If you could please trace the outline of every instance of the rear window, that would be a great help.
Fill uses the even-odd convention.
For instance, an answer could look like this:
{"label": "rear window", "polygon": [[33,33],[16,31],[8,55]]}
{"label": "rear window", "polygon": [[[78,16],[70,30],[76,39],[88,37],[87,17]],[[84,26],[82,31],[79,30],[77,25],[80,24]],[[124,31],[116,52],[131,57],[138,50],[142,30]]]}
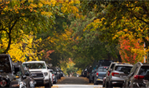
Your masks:
{"label": "rear window", "polygon": [[108,70],[106,68],[108,67],[99,67],[97,71],[100,72],[106,72]]}
{"label": "rear window", "polygon": [[117,71],[123,72],[127,70],[129,73],[132,67],[130,66],[116,66],[115,69]]}
{"label": "rear window", "polygon": [[140,69],[138,76],[139,75],[145,75],[148,70],[149,72],[149,66],[142,66]]}

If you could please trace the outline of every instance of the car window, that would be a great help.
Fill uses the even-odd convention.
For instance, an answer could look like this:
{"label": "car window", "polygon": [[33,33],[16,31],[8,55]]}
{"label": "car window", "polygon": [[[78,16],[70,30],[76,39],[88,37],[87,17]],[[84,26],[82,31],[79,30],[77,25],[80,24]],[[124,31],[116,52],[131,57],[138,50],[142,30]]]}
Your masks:
{"label": "car window", "polygon": [[15,72],[14,75],[19,76],[23,75],[22,74],[21,68],[17,66],[15,66],[14,69]]}
{"label": "car window", "polygon": [[11,72],[11,68],[10,63],[8,56],[1,56],[0,59],[0,73],[10,73]]}
{"label": "car window", "polygon": [[23,63],[23,66],[24,64],[27,68],[32,69],[46,69],[46,67],[44,63]]}
{"label": "car window", "polygon": [[117,71],[124,72],[126,69],[129,73],[132,67],[130,66],[116,66],[115,69]]}
{"label": "car window", "polygon": [[113,68],[115,64],[112,64],[110,68],[110,69],[114,69]]}
{"label": "car window", "polygon": [[142,66],[140,69],[138,76],[139,75],[145,75],[148,70],[149,72],[149,66]]}
{"label": "car window", "polygon": [[106,68],[102,67],[99,67],[97,71],[100,72],[106,72],[107,71]]}

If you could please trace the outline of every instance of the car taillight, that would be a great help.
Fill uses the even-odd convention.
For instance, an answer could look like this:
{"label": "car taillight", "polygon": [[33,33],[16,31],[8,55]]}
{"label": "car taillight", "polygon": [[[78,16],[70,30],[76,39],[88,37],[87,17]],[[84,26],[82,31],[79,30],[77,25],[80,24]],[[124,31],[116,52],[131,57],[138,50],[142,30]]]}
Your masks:
{"label": "car taillight", "polygon": [[96,73],[96,76],[98,76],[98,73]]}
{"label": "car taillight", "polygon": [[110,73],[108,70],[108,75],[109,77]]}
{"label": "car taillight", "polygon": [[145,77],[141,75],[135,75],[134,78],[137,79],[143,79]]}
{"label": "car taillight", "polygon": [[114,74],[118,74],[120,73],[112,72],[112,76],[116,75]]}

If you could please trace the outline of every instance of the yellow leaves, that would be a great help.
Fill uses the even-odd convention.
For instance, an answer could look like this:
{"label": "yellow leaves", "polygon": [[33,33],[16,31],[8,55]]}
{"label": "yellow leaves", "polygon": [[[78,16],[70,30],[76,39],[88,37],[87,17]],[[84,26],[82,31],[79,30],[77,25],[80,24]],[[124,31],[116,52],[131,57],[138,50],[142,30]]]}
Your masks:
{"label": "yellow leaves", "polygon": [[123,31],[127,32],[129,30],[127,29],[123,29]]}
{"label": "yellow leaves", "polygon": [[52,16],[52,12],[46,12],[44,11],[40,13],[43,15],[45,15],[49,17]]}
{"label": "yellow leaves", "polygon": [[4,9],[4,11],[8,10],[8,6],[7,5]]}
{"label": "yellow leaves", "polygon": [[41,7],[44,5],[42,3],[38,3],[38,7],[42,8]]}
{"label": "yellow leaves", "polygon": [[51,0],[51,1],[53,8],[56,4],[57,0]]}
{"label": "yellow leaves", "polygon": [[28,0],[28,2],[33,2],[35,0]]}
{"label": "yellow leaves", "polygon": [[37,4],[35,4],[31,3],[30,6],[34,8],[38,7],[37,6]]}

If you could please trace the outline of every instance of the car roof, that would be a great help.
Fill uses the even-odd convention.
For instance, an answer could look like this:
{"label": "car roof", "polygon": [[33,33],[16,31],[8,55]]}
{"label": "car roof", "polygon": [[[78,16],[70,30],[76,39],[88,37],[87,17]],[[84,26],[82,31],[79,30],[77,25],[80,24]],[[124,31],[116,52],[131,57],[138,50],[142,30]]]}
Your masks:
{"label": "car roof", "polygon": [[45,63],[45,61],[29,61],[27,62],[22,62],[25,63]]}
{"label": "car roof", "polygon": [[120,64],[122,63],[117,63],[119,64],[115,64],[115,66],[134,66],[132,64],[124,63]]}

